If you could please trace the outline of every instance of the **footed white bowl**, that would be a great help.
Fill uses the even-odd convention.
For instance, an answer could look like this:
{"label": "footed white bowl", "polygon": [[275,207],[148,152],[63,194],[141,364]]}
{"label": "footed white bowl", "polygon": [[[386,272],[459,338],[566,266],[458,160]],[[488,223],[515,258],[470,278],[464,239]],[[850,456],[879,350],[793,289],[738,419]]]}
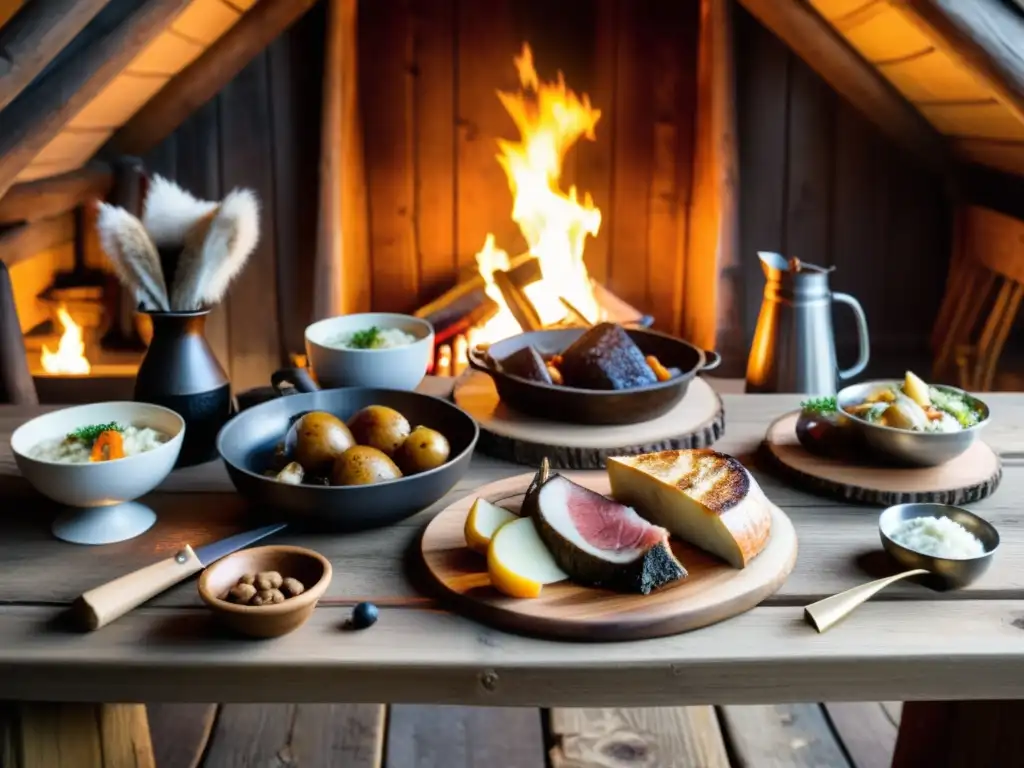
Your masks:
{"label": "footed white bowl", "polygon": [[[80,508],[105,507],[135,500],[151,491],[165,479],[174,467],[181,448],[185,427],[183,419],[174,411],[157,405],[127,401],[100,403],[67,408],[42,415],[22,425],[11,436],[11,447],[18,467],[22,474],[37,491],[57,502]],[[111,461],[80,464],[60,463],[33,458],[28,454],[38,443],[62,436],[83,426],[109,422],[152,428],[172,436],[169,440],[153,450]]]}

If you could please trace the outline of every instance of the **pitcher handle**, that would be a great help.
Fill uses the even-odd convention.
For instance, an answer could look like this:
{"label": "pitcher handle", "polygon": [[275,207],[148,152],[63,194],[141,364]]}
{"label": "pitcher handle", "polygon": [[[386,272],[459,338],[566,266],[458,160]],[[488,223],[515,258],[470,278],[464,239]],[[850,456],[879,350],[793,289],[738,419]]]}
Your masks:
{"label": "pitcher handle", "polygon": [[837,292],[832,292],[832,301],[847,304],[853,311],[857,327],[859,357],[852,367],[838,372],[839,380],[847,380],[861,373],[866,367],[870,358],[869,334],[866,316],[862,307],[854,297],[848,294]]}

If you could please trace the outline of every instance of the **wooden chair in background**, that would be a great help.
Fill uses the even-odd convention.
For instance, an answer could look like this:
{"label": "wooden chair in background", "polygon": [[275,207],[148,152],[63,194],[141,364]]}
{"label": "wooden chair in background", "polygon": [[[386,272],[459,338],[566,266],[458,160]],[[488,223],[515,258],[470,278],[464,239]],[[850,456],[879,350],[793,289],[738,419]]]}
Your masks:
{"label": "wooden chair in background", "polygon": [[958,210],[953,257],[943,303],[933,330],[932,347],[935,356],[932,373],[933,380],[948,380],[953,377],[958,387],[973,391],[990,391],[993,387],[999,361],[1024,297],[1024,221],[982,207],[966,206]]}

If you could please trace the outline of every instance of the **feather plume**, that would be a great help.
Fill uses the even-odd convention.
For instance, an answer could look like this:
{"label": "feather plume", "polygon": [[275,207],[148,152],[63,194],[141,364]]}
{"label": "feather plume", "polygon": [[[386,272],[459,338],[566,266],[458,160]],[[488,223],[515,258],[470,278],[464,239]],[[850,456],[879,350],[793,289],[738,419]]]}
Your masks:
{"label": "feather plume", "polygon": [[125,209],[100,202],[97,224],[101,245],[108,257],[120,281],[135,297],[144,309],[165,311],[169,310],[167,291],[156,248],[142,223]]}
{"label": "feather plume", "polygon": [[150,182],[145,201],[142,222],[146,230],[157,248],[179,247],[183,244],[186,234],[198,221],[217,207],[217,202],[199,200],[173,182],[157,174]]}
{"label": "feather plume", "polygon": [[243,269],[259,239],[259,202],[253,191],[242,189],[230,192],[217,207],[195,222],[185,237],[185,243],[172,291],[171,302],[174,309],[180,311],[193,310],[218,304],[223,298],[231,282]]}

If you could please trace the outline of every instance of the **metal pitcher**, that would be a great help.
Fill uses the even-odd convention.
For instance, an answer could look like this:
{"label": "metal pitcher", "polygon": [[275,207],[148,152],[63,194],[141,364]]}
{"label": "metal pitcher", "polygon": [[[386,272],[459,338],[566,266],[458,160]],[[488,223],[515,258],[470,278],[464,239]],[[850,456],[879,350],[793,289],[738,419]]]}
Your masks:
{"label": "metal pitcher", "polygon": [[[827,269],[769,252],[758,252],[766,279],[763,299],[748,360],[746,379],[746,392],[787,392],[823,396],[836,394],[838,381],[852,378],[864,370],[869,360],[869,340],[866,316],[859,302],[850,295],[830,291],[828,278],[832,268]],[[853,310],[857,326],[859,353],[856,363],[848,369],[838,370],[831,310],[833,302],[846,304]]]}

